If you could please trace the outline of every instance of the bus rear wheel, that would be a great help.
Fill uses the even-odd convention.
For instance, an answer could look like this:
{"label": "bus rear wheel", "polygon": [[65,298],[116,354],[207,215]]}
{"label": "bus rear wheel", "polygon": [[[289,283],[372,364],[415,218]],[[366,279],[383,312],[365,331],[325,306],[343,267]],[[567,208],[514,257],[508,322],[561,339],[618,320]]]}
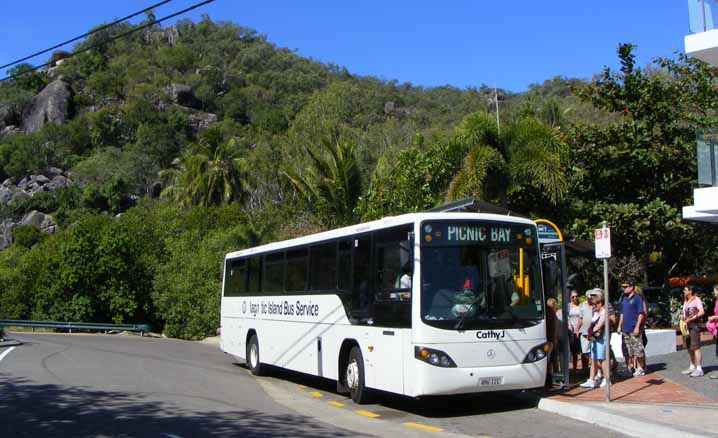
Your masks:
{"label": "bus rear wheel", "polygon": [[264,366],[262,366],[260,359],[259,346],[258,339],[256,335],[252,335],[247,345],[246,350],[246,360],[247,366],[252,374],[256,376],[261,376],[264,372]]}
{"label": "bus rear wheel", "polygon": [[351,397],[354,402],[358,404],[365,404],[370,402],[370,391],[365,385],[365,377],[363,357],[359,348],[355,346],[350,351],[347,365],[345,371],[345,381]]}

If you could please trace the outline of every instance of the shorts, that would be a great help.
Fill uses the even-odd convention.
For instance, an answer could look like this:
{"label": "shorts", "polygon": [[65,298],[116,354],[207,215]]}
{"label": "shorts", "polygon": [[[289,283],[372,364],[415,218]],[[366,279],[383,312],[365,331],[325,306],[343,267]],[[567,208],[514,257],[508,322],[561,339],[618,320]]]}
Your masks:
{"label": "shorts", "polygon": [[627,352],[629,357],[634,355],[638,358],[642,358],[645,354],[641,336],[634,336],[633,333],[623,333],[623,342],[625,343]]}
{"label": "shorts", "polygon": [[699,349],[701,345],[700,338],[700,327],[696,325],[689,328],[689,333],[687,337],[688,338],[687,347],[689,351],[695,351]]}
{"label": "shorts", "polygon": [[582,354],[590,354],[590,340],[583,334],[581,334],[580,338],[581,346],[581,350]]}
{"label": "shorts", "polygon": [[591,358],[597,360],[605,360],[605,342],[603,338],[599,340],[595,340],[591,341],[591,346],[590,350]]}

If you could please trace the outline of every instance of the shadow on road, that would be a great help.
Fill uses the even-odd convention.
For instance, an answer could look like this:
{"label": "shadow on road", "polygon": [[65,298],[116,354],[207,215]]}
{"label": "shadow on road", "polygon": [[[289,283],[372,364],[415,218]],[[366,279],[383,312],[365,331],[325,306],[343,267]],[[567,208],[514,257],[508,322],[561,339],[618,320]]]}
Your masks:
{"label": "shadow on road", "polygon": [[[385,420],[394,416],[389,410],[395,410],[430,418],[448,418],[516,411],[524,409],[531,409],[536,408],[541,396],[533,391],[513,392],[498,392],[461,395],[423,397],[418,399],[384,392],[376,392],[372,406],[372,411],[380,413]],[[352,403],[348,396],[336,393],[336,381],[273,367],[268,367],[268,376],[263,378],[274,378],[306,386],[310,388],[335,394],[339,397],[346,397],[348,403]],[[381,407],[389,408],[387,411],[380,411]],[[234,364],[244,368],[244,364]]]}
{"label": "shadow on road", "polygon": [[47,384],[34,384],[29,381],[0,373],[0,437],[70,436],[80,438],[102,436],[125,437],[165,437],[169,436],[188,437],[200,436],[213,437],[246,437],[250,438],[284,436],[311,437],[333,437],[356,436],[356,433],[329,428],[308,417],[294,414],[275,415],[251,410],[234,409],[230,406],[216,411],[194,411],[180,408],[172,402],[157,401],[157,397],[149,394],[91,390],[86,388]]}

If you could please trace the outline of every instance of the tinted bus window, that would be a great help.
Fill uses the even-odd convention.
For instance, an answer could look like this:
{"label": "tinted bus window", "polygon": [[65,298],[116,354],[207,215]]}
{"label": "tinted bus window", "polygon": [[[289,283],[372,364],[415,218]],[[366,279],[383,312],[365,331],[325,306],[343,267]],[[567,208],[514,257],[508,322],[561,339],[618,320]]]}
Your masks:
{"label": "tinted bus window", "polygon": [[310,289],[314,291],[321,291],[336,290],[337,284],[336,271],[337,273],[336,243],[333,242],[312,247],[310,256],[311,264],[310,272],[311,284]]}
{"label": "tinted bus window", "polygon": [[303,249],[288,251],[286,257],[286,291],[305,291],[307,281],[307,259],[308,253],[307,248]]}
{"label": "tinted bus window", "polygon": [[225,296],[237,296],[245,294],[247,292],[246,285],[246,276],[247,272],[246,265],[246,259],[241,259],[239,260],[231,260],[227,262],[225,290]]}
{"label": "tinted bus window", "polygon": [[353,240],[344,240],[339,242],[338,247],[338,290],[347,292],[351,290],[352,266],[352,248]]}
{"label": "tinted bus window", "polygon": [[266,293],[284,292],[284,275],[285,267],[284,252],[279,253],[276,253],[265,256],[264,263],[263,291]]}
{"label": "tinted bus window", "polygon": [[261,291],[261,283],[262,261],[261,256],[254,256],[249,259],[248,274],[249,279],[248,284],[248,294],[259,294]]}
{"label": "tinted bus window", "polygon": [[394,229],[378,232],[375,237],[375,255],[377,266],[377,289],[376,300],[406,300],[410,298],[409,292],[412,280],[413,260],[411,260],[411,249],[410,234],[411,228]]}

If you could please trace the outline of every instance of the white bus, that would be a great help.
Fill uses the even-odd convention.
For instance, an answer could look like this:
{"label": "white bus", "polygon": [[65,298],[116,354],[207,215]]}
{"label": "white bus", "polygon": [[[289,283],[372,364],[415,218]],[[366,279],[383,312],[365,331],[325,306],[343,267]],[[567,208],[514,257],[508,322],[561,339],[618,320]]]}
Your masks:
{"label": "white bus", "polygon": [[259,375],[270,365],[336,380],[340,393],[349,393],[356,403],[366,403],[373,389],[416,397],[420,396],[534,388],[544,385],[551,345],[547,343],[541,269],[535,222],[525,219],[489,214],[467,213],[418,213],[393,217],[226,254],[221,306],[221,350],[245,362],[253,374]]}

